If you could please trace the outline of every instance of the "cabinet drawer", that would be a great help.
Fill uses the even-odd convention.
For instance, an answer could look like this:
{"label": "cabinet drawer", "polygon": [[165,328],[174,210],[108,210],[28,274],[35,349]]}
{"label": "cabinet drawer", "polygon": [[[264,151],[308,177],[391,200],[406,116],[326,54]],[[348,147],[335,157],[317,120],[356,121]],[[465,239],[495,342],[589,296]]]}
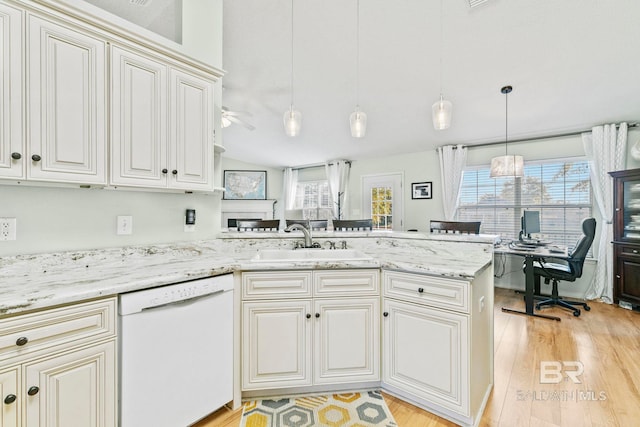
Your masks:
{"label": "cabinet drawer", "polygon": [[618,249],[619,255],[637,256],[640,257],[640,246],[622,245],[616,245]]}
{"label": "cabinet drawer", "polygon": [[314,292],[314,296],[347,296],[374,295],[379,292],[379,274],[378,270],[321,270],[313,272],[315,285]]}
{"label": "cabinet drawer", "polygon": [[467,313],[469,313],[469,290],[470,285],[469,281],[451,279],[439,277],[391,271],[383,271],[384,295],[388,297],[402,298],[404,300],[435,307]]}
{"label": "cabinet drawer", "polygon": [[115,336],[116,332],[116,298],[111,298],[102,300],[83,303],[37,312],[0,319],[0,360],[15,356],[27,354],[61,344],[72,343],[74,346],[106,337]]}
{"label": "cabinet drawer", "polygon": [[242,274],[242,293],[243,299],[288,298],[294,298],[311,297],[312,271],[274,271],[272,272],[246,272]]}

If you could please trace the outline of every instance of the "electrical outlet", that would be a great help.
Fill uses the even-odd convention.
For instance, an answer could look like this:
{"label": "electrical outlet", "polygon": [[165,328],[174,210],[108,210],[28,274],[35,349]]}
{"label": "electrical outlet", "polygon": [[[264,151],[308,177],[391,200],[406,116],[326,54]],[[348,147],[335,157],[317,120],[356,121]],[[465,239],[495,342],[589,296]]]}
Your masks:
{"label": "electrical outlet", "polygon": [[117,216],[117,227],[116,231],[117,235],[131,235],[133,227],[133,220],[132,216]]}
{"label": "electrical outlet", "polygon": [[16,240],[16,218],[0,218],[0,241],[11,241]]}

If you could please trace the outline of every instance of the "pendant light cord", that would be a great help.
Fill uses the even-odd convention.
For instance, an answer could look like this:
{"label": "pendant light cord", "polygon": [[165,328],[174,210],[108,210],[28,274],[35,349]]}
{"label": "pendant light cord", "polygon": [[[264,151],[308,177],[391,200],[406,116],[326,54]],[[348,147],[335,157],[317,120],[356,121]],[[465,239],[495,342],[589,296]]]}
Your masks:
{"label": "pendant light cord", "polygon": [[294,54],[294,25],[293,23],[294,19],[293,14],[294,16],[294,2],[295,1],[291,0],[291,71],[290,75],[291,95],[290,109],[293,110],[293,102],[294,98],[293,94],[294,80],[293,70]]}
{"label": "pendant light cord", "polygon": [[357,11],[356,16],[356,108],[359,108],[359,66],[360,58],[359,47],[360,33],[359,29],[360,23],[360,9],[359,5],[360,1],[356,0]]}
{"label": "pendant light cord", "polygon": [[445,0],[441,0],[440,5],[440,96],[442,100],[443,75],[443,19],[443,1]]}
{"label": "pendant light cord", "polygon": [[505,95],[505,156],[507,156],[508,131],[508,94],[513,90],[512,86],[505,86],[501,88],[501,93]]}

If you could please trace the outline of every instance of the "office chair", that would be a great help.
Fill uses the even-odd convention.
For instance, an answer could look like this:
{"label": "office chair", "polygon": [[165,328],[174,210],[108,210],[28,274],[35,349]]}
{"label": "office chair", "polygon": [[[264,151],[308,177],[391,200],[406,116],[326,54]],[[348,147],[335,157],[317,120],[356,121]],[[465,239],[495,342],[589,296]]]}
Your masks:
{"label": "office chair", "polygon": [[[536,305],[536,309],[540,309],[544,306],[552,306],[557,305],[573,311],[573,315],[577,317],[580,316],[580,310],[574,306],[581,306],[588,312],[590,309],[586,302],[565,300],[558,295],[558,281],[566,281],[573,282],[582,276],[584,262],[587,254],[593,242],[596,229],[596,220],[593,218],[587,218],[582,221],[582,230],[583,234],[570,254],[568,259],[564,260],[564,264],[547,262],[543,259],[537,260],[533,262],[534,276],[538,284],[541,276],[547,285],[552,280],[552,293],[549,297],[543,296],[536,296],[535,299],[542,299]],[[526,272],[525,265],[522,269]]]}
{"label": "office chair", "polygon": [[470,222],[448,221],[442,221],[430,220],[430,233],[436,232],[445,233],[445,234],[450,232],[454,233],[479,234],[481,222]]}

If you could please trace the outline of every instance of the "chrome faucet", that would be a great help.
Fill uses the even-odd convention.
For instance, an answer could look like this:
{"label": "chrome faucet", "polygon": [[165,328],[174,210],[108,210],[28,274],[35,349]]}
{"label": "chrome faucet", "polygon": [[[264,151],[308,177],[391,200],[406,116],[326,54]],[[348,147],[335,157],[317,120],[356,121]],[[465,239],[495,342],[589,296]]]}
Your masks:
{"label": "chrome faucet", "polygon": [[288,232],[295,230],[299,230],[303,232],[304,236],[304,248],[318,248],[320,247],[319,243],[313,241],[311,231],[302,225],[298,223],[293,223],[283,231]]}

